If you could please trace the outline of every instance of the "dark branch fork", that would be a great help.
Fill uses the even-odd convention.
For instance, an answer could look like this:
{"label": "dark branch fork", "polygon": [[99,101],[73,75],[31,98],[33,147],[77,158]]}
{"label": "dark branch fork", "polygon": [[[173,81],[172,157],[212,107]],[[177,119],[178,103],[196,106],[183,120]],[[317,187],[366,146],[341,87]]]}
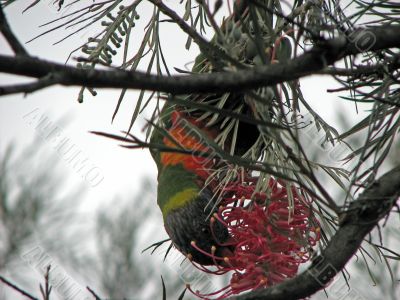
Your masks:
{"label": "dark branch fork", "polygon": [[181,75],[166,77],[146,74],[142,72],[132,72],[114,69],[110,70],[86,70],[47,61],[38,58],[27,56],[10,56],[0,55],[0,72],[36,78],[41,80],[40,84],[14,87],[10,86],[0,87],[0,95],[29,91],[30,92],[48,86],[58,84],[69,86],[83,86],[99,88],[119,88],[151,90],[175,94],[226,92],[257,88],[263,86],[272,86],[286,81],[295,80],[315,73],[322,70],[349,55],[357,55],[365,51],[356,44],[367,33],[375,38],[375,42],[367,51],[375,51],[395,47],[400,47],[400,25],[380,26],[357,30],[351,33],[352,39],[348,40],[343,36],[323,42],[315,46],[310,50],[286,63],[280,63],[262,66],[247,70],[241,70],[237,72],[222,72],[207,74]]}

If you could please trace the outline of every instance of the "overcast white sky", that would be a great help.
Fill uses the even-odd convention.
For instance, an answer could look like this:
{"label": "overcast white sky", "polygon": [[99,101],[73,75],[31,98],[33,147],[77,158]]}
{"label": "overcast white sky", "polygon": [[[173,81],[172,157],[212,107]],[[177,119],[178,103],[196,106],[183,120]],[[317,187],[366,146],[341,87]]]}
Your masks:
{"label": "overcast white sky", "polygon": [[[38,137],[35,133],[35,128],[26,121],[31,116],[23,117],[28,113],[36,110],[47,117],[58,127],[62,130],[62,135],[70,139],[89,159],[92,164],[99,168],[104,176],[104,180],[94,188],[89,188],[87,198],[81,200],[90,203],[91,207],[106,198],[116,194],[136,191],[137,183],[140,177],[144,175],[155,177],[156,169],[147,150],[130,151],[117,147],[118,143],[92,135],[87,131],[96,130],[117,133],[128,128],[137,93],[129,93],[115,121],[111,125],[111,118],[118,96],[118,91],[102,90],[96,98],[86,93],[85,102],[80,104],[76,101],[79,90],[77,87],[63,87],[57,86],[30,94],[26,97],[20,94],[2,98],[0,102],[0,124],[1,148],[11,141],[15,141],[21,146]],[[6,13],[13,29],[21,41],[27,41],[39,32],[38,26],[45,21],[57,17],[57,12],[43,4],[21,15],[22,8],[27,4],[22,1],[18,1],[6,9]],[[88,36],[75,38],[55,46],[51,46],[54,41],[65,34],[64,29],[55,34],[44,37],[26,45],[29,52],[33,55],[63,63],[71,51],[86,40]],[[77,174],[68,163],[64,162],[65,173],[71,178],[73,185],[91,186]],[[3,84],[7,82],[15,82],[16,77],[1,74],[0,80]],[[2,38],[0,44],[1,54],[12,54]],[[140,135],[144,121],[139,121],[133,132]],[[49,151],[55,151],[52,143],[46,141]],[[67,125],[60,121],[64,116],[70,120]]]}

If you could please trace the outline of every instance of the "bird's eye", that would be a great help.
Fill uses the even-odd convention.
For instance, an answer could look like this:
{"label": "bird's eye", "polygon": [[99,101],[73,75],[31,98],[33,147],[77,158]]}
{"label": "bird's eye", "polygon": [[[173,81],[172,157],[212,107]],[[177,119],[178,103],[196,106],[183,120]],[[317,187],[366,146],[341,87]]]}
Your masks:
{"label": "bird's eye", "polygon": [[204,227],[200,230],[204,233],[209,234],[209,228],[205,227]]}

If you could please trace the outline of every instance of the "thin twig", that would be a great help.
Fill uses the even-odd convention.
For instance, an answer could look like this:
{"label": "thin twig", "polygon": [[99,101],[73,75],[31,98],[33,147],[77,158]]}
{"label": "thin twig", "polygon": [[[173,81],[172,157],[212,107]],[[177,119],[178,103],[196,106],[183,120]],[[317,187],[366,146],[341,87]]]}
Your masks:
{"label": "thin twig", "polygon": [[0,275],[0,281],[1,281],[15,290],[26,297],[32,300],[39,300],[39,299],[33,296],[27,292],[23,290]]}
{"label": "thin twig", "polygon": [[88,286],[86,287],[89,292],[94,296],[96,300],[103,300]]}
{"label": "thin twig", "polygon": [[23,84],[17,84],[5,86],[0,86],[0,96],[1,96],[18,93],[25,93],[23,94],[31,93],[38,90],[51,86],[57,83],[58,81],[56,74],[52,74],[50,73],[34,82]]}
{"label": "thin twig", "polygon": [[43,299],[44,300],[50,300],[50,295],[52,288],[49,283],[50,279],[50,273],[51,265],[48,265],[46,270],[45,277],[45,285],[44,289],[43,287],[40,283],[40,289]]}
{"label": "thin twig", "polygon": [[[248,160],[236,155],[231,155],[225,152],[217,146],[210,144],[210,151],[202,151],[185,149],[175,140],[170,140],[180,148],[167,147],[161,144],[155,143],[147,143],[130,134],[124,132],[125,136],[120,136],[103,132],[91,131],[90,133],[124,142],[131,143],[131,145],[119,145],[122,147],[130,149],[146,148],[156,150],[160,152],[177,153],[192,155],[200,157],[210,158],[210,157],[224,161],[256,171],[268,173],[269,174],[295,183],[300,184],[297,180],[287,177],[285,174],[274,171],[275,165],[271,164],[266,165],[253,160]],[[309,191],[313,196],[314,194],[307,187],[303,187]],[[130,137],[130,139],[126,137],[126,135]],[[170,139],[171,137],[165,136]]]}
{"label": "thin twig", "polygon": [[3,35],[11,47],[15,54],[22,55],[28,55],[28,53],[24,47],[19,41],[12,31],[9,25],[5,15],[3,9],[0,4],[0,30]]}
{"label": "thin twig", "polygon": [[352,67],[351,69],[347,68],[342,68],[330,67],[317,72],[315,73],[318,74],[348,77],[354,77],[363,75],[364,76],[376,74],[386,74],[390,71],[397,70],[400,66],[400,56],[396,55],[395,57],[388,62],[375,64],[371,65],[362,66],[364,65],[356,66]]}

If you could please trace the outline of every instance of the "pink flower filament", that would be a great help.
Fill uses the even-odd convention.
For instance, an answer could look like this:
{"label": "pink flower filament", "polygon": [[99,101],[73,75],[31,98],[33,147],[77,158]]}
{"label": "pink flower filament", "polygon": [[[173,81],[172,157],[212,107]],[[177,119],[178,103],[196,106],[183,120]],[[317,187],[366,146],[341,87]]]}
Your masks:
{"label": "pink flower filament", "polygon": [[[210,274],[221,275],[232,271],[230,284],[220,290],[206,294],[188,288],[195,295],[203,299],[223,299],[242,292],[270,286],[281,282],[296,275],[300,264],[308,261],[310,257],[310,251],[320,238],[320,230],[318,220],[313,216],[311,202],[306,200],[301,194],[301,190],[292,186],[290,191],[292,195],[292,207],[289,207],[289,197],[284,181],[272,179],[268,182],[270,190],[268,194],[261,192],[255,192],[255,184],[256,178],[251,177],[244,182],[234,182],[225,187],[223,200],[219,209],[210,220],[211,231],[214,235],[213,229],[215,222],[221,222],[228,230],[230,239],[209,249],[201,249],[192,243],[193,247],[214,260],[215,268],[212,269],[193,263],[199,269]],[[234,250],[224,258],[215,256],[216,246],[223,247],[229,247]]]}

